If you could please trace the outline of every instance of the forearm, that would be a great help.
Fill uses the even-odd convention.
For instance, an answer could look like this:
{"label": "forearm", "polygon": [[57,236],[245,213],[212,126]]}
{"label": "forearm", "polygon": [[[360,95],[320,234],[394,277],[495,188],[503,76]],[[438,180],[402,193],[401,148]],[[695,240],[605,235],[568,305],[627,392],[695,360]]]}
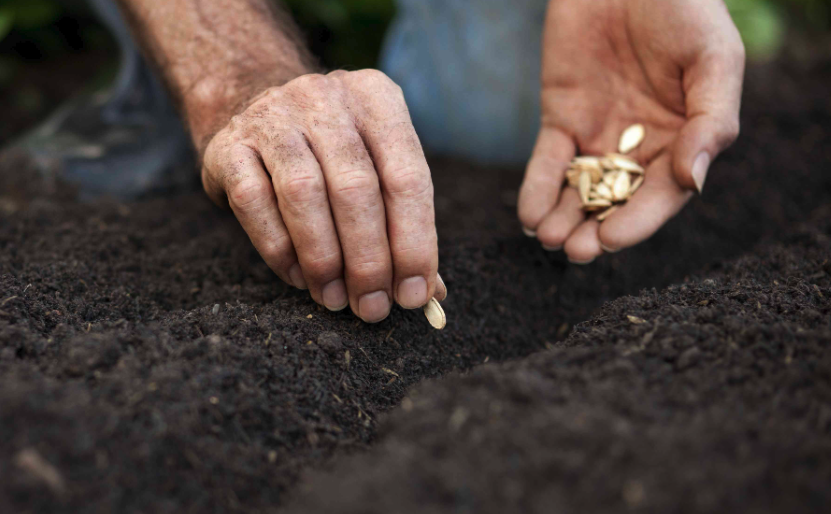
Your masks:
{"label": "forearm", "polygon": [[271,0],[118,0],[147,55],[157,66],[187,119],[195,143],[201,155],[210,138],[259,93],[271,86],[279,86],[299,76],[313,71],[315,67],[288,15]]}

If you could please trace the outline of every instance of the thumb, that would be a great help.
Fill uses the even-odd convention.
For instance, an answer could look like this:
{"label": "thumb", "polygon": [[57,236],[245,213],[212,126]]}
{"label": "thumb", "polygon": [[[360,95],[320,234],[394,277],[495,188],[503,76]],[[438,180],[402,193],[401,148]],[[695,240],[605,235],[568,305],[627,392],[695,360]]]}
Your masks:
{"label": "thumb", "polygon": [[684,188],[702,192],[711,162],[724,150],[732,144],[738,136],[740,127],[739,116],[744,69],[744,54],[743,47],[739,46],[738,51],[716,56],[685,71],[685,81],[687,121],[681,129],[674,145],[672,167],[677,182]]}

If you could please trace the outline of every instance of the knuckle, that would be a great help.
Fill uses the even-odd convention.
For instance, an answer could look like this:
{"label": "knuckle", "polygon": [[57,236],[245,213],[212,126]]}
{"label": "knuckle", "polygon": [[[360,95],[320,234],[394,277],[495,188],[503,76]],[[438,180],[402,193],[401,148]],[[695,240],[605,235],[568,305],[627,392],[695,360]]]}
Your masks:
{"label": "knuckle", "polygon": [[357,169],[339,173],[332,181],[332,193],[340,197],[350,197],[363,199],[374,195],[379,194],[378,180],[374,170]]}
{"label": "knuckle", "polygon": [[353,72],[353,76],[363,82],[368,83],[383,83],[389,81],[391,82],[387,75],[379,70],[375,69],[368,68]]}
{"label": "knuckle", "polygon": [[318,174],[311,174],[307,175],[294,175],[283,179],[280,188],[283,195],[288,202],[296,204],[307,204],[318,200],[321,196],[325,195],[325,184],[322,177]]}
{"label": "knuckle", "polygon": [[376,284],[379,282],[386,281],[391,275],[391,266],[388,260],[383,258],[380,256],[367,257],[349,265],[347,271],[348,276],[351,281],[363,284]]}
{"label": "knuckle", "polygon": [[291,241],[287,234],[276,236],[260,245],[259,252],[264,261],[273,269],[278,269],[283,270],[291,264],[292,258],[292,246]]}
{"label": "knuckle", "polygon": [[329,278],[341,275],[341,257],[337,252],[323,254],[319,256],[313,256],[305,261],[303,267],[304,272],[308,273],[310,277],[321,278]]}
{"label": "knuckle", "polygon": [[291,92],[302,97],[319,102],[324,100],[335,86],[337,81],[328,76],[320,74],[308,74],[297,78],[288,84]]}
{"label": "knuckle", "polygon": [[435,230],[430,230],[421,237],[408,243],[400,244],[392,249],[392,258],[395,263],[396,269],[400,268],[407,270],[408,274],[413,274],[421,272],[426,273],[432,272],[438,260],[438,253],[437,236]]}
{"label": "knuckle", "polygon": [[400,94],[403,99],[403,89],[382,71],[375,69],[364,69],[352,73],[354,78],[361,86],[375,89],[379,89],[387,92]]}
{"label": "knuckle", "polygon": [[239,209],[246,210],[266,199],[273,194],[270,182],[260,177],[246,177],[235,181],[229,185],[227,190],[229,201],[232,205]]}
{"label": "knuckle", "polygon": [[433,186],[430,173],[420,166],[412,165],[400,169],[390,174],[390,177],[386,185],[387,192],[392,195],[406,197],[416,197],[426,195],[432,196]]}

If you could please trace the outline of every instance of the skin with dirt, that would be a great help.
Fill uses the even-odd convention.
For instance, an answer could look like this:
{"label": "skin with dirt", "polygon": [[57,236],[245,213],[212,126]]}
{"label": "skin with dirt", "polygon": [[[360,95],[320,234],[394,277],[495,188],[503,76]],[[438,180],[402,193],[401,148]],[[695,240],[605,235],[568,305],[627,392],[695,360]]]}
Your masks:
{"label": "skin with dirt", "polygon": [[[196,193],[125,204],[108,202],[80,205],[66,199],[60,185],[36,184],[20,166],[6,162],[0,174],[0,459],[0,512],[271,512],[286,504],[302,473],[329,464],[333,457],[362,451],[376,441],[378,416],[401,404],[407,388],[423,380],[489,362],[515,360],[554,345],[556,352],[588,352],[585,367],[570,357],[547,380],[585,375],[571,405],[590,413],[582,439],[576,439],[574,472],[592,470],[597,483],[609,482],[595,495],[591,488],[550,489],[562,503],[597,510],[610,506],[612,492],[626,486],[629,500],[653,501],[654,486],[693,483],[719,501],[730,487],[750,492],[787,483],[746,471],[709,473],[716,462],[691,459],[682,467],[666,459],[688,457],[694,449],[736,452],[785,446],[760,446],[746,430],[717,432],[720,443],[683,425],[698,412],[705,424],[717,420],[692,393],[717,396],[716,382],[688,379],[718,365],[708,363],[716,354],[699,344],[710,329],[728,337],[747,322],[778,347],[757,362],[739,340],[739,375],[786,357],[788,343],[802,380],[814,380],[826,366],[800,367],[798,342],[817,363],[828,362],[817,335],[794,336],[765,326],[821,331],[822,323],[782,311],[796,306],[795,285],[780,280],[787,294],[775,294],[770,268],[789,263],[786,251],[758,254],[758,266],[739,266],[760,284],[768,319],[740,317],[726,281],[716,287],[694,280],[687,287],[615,302],[591,317],[605,302],[649,288],[681,284],[689,274],[726,277],[739,268],[722,264],[751,250],[762,238],[785,240],[786,233],[813,233],[799,229],[809,214],[826,204],[831,185],[829,142],[828,68],[808,74],[778,66],[751,70],[745,100],[744,137],[710,172],[707,193],[646,244],[583,267],[566,264],[563,254],[543,252],[536,241],[523,237],[514,213],[521,173],[433,160],[443,280],[448,284],[447,329],[437,333],[420,312],[397,309],[379,325],[365,325],[348,312],[332,313],[316,305],[305,293],[285,287],[261,260],[235,219]],[[781,433],[798,453],[790,460],[764,451],[741,463],[769,466],[790,462],[791,483],[809,492],[827,469],[827,437],[818,433],[823,410],[763,418],[782,419]],[[603,438],[617,429],[597,422],[615,417],[623,426],[660,429],[634,395],[625,397],[632,410],[613,410],[603,384],[616,389],[640,386],[650,401],[667,400],[668,432],[648,439],[666,446],[633,443],[622,450],[645,452],[632,460]],[[544,369],[556,353],[544,353],[506,370],[488,367],[477,374],[493,381],[513,368]],[[679,339],[624,358],[618,354],[658,326],[656,341]],[[424,416],[427,424],[454,414],[436,391],[436,417]],[[525,398],[506,396],[506,411],[526,416]],[[771,406],[767,389],[754,392],[753,413]],[[687,354],[690,376],[673,372],[684,353],[698,346],[701,355]],[[728,306],[739,327],[719,325],[719,305]],[[589,319],[612,338],[593,337],[593,325],[581,325],[568,340],[573,324]],[[718,400],[718,409],[734,408],[742,397],[736,391]],[[673,307],[680,305],[697,313],[688,328]],[[662,477],[637,482],[635,471],[654,468]],[[831,270],[804,271],[818,259],[805,252],[801,277]],[[681,396],[646,383],[647,376],[663,380]],[[528,477],[511,491],[531,491],[537,484]],[[597,469],[582,459],[588,454],[610,465]],[[630,313],[649,322],[630,327],[623,320]],[[807,450],[817,450],[813,468],[802,457]],[[659,507],[678,501],[669,488]],[[761,380],[745,380],[743,387],[767,388]],[[603,363],[624,362],[618,376]],[[827,303],[809,307],[827,318]],[[818,285],[828,297],[827,279],[804,286]],[[457,415],[455,424],[465,431],[468,421]],[[471,423],[478,423],[480,410],[470,410]],[[520,458],[522,473],[534,469]],[[436,383],[424,392],[447,389]],[[747,429],[750,419],[733,426]],[[384,445],[394,440],[387,429]]]}

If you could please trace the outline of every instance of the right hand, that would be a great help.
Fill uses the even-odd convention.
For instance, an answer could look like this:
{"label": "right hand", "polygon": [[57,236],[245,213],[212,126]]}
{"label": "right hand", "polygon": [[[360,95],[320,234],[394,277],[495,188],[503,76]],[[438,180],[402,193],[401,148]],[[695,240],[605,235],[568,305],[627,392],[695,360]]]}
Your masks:
{"label": "right hand", "polygon": [[393,300],[409,310],[423,306],[433,297],[442,300],[447,292],[438,274],[438,252],[431,175],[400,88],[380,71],[367,70],[351,72],[338,71],[325,75],[303,75],[282,86],[265,90],[210,140],[203,159],[202,179],[206,192],[218,204],[229,205],[265,262],[284,282],[309,291],[316,302],[335,312],[349,305],[354,313],[366,322],[379,322],[388,316]]}

